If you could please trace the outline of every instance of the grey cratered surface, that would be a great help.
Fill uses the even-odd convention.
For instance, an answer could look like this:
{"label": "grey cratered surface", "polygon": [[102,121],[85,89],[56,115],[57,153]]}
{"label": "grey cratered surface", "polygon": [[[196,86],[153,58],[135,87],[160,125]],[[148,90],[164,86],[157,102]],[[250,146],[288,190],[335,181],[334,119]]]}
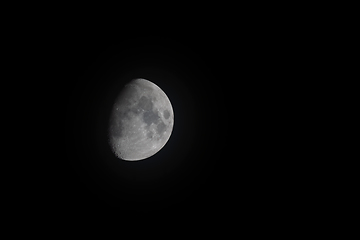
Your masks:
{"label": "grey cratered surface", "polygon": [[109,136],[110,144],[116,156],[124,160],[132,161],[145,159],[157,153],[166,143],[170,137],[173,128],[174,120],[173,110],[169,99],[165,93],[155,84],[145,79],[135,79],[128,83],[120,93],[114,104],[109,126]]}

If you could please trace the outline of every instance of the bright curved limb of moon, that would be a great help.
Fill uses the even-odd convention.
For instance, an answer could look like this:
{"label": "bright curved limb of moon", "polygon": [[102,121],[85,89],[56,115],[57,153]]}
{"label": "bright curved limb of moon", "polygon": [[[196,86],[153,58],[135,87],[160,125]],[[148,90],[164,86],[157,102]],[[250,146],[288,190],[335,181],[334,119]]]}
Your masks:
{"label": "bright curved limb of moon", "polygon": [[115,155],[121,159],[129,161],[133,161],[145,159],[155,154],[164,147],[171,135],[174,123],[174,118],[173,109],[169,99],[165,93],[155,84],[145,79],[136,79],[128,83],[120,93],[114,104],[110,120],[109,129],[109,143]]}

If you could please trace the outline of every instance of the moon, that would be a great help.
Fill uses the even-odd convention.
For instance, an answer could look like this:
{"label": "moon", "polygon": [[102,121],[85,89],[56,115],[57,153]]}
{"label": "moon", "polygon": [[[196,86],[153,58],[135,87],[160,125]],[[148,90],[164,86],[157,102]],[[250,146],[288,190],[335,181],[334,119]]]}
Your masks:
{"label": "moon", "polygon": [[114,103],[109,123],[109,143],[112,150],[117,157],[123,160],[130,161],[135,161],[142,160],[154,155],[164,147],[171,135],[174,123],[174,115],[172,106],[168,97],[157,85],[148,80],[139,78],[131,81],[121,90]]}

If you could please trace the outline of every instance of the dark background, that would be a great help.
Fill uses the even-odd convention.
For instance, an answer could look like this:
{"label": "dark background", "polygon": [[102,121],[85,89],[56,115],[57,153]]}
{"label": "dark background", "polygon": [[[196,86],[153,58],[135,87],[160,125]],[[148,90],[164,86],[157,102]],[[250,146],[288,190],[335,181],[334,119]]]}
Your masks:
{"label": "dark background", "polygon": [[[186,229],[191,221],[196,228],[205,221],[204,232],[210,233],[220,225],[238,230],[242,223],[247,223],[257,231],[266,233],[259,225],[284,229],[293,224],[293,219],[306,222],[300,228],[312,220],[318,227],[316,214],[320,214],[325,202],[316,198],[327,185],[327,178],[322,178],[323,164],[317,169],[316,160],[324,158],[321,151],[316,155],[312,153],[321,143],[323,120],[316,117],[328,103],[321,95],[329,83],[323,74],[333,72],[331,65],[321,68],[323,56],[331,61],[332,47],[325,44],[333,37],[318,38],[328,19],[320,16],[317,25],[300,7],[273,6],[276,10],[257,3],[254,8],[217,4],[209,8],[204,5],[183,5],[184,10],[177,6],[159,6],[160,14],[145,6],[145,10],[151,17],[138,12],[138,8],[114,7],[115,13],[110,13],[108,8],[101,12],[74,6],[38,7],[39,14],[24,7],[25,14],[20,18],[8,19],[5,23],[12,33],[3,35],[12,43],[3,45],[3,50],[9,50],[10,58],[3,57],[13,68],[8,79],[15,84],[15,88],[3,87],[4,93],[15,93],[10,97],[24,96],[14,109],[20,114],[14,127],[23,143],[16,145],[16,158],[5,158],[4,163],[14,163],[14,168],[2,168],[12,176],[4,182],[14,194],[3,196],[14,200],[14,206],[3,205],[17,222],[25,216],[38,227],[45,228],[34,220],[39,216],[50,225],[66,227],[67,221],[85,225],[86,231],[92,233],[85,221],[122,220],[134,226],[143,223],[163,229],[158,219]],[[107,126],[112,104],[121,87],[134,78],[145,78],[157,84],[169,97],[174,109],[175,116],[173,133],[163,149],[148,159],[136,162],[121,161],[112,154],[107,142]],[[23,211],[20,216],[11,210]],[[123,231],[122,225],[112,221]],[[31,134],[22,133],[30,128]],[[20,182],[13,188],[12,182]],[[149,220],[143,217],[149,212]],[[338,93],[329,90],[329,95]],[[17,20],[18,26],[11,25]],[[299,14],[293,14],[299,8]]]}
{"label": "dark background", "polygon": [[[235,66],[237,71],[243,71],[245,60],[233,62],[237,54],[237,45],[227,46],[227,41],[222,41],[198,34],[177,35],[149,33],[151,34],[122,36],[112,41],[96,38],[88,40],[81,38],[67,42],[58,51],[61,59],[66,59],[58,69],[62,95],[60,103],[64,116],[60,134],[63,138],[65,157],[60,164],[64,171],[59,182],[63,205],[69,208],[96,208],[109,207],[122,211],[139,212],[172,210],[181,212],[193,208],[205,211],[209,207],[217,209],[217,204],[223,204],[223,193],[227,187],[233,188],[235,182],[226,183],[224,170],[237,166],[239,157],[234,150],[241,149],[238,144],[243,114],[241,101],[236,100],[241,94],[242,76],[233,75]],[[112,105],[122,86],[134,78],[145,78],[155,83],[167,94],[173,106],[175,119],[172,135],[163,149],[148,159],[136,162],[123,161],[115,157],[108,144],[107,133],[108,121]]]}
{"label": "dark background", "polygon": [[[219,4],[174,3],[168,4],[149,2],[149,7],[141,3],[122,2],[102,9],[92,4],[20,5],[6,10],[8,17],[4,20],[2,49],[5,75],[3,87],[5,109],[12,109],[2,118],[12,121],[12,125],[2,124],[6,132],[15,132],[13,142],[6,138],[5,143],[16,148],[3,159],[4,187],[2,195],[6,226],[16,226],[16,232],[60,235],[70,228],[91,234],[101,227],[116,229],[117,235],[124,236],[125,222],[136,228],[133,234],[142,233],[149,235],[144,226],[161,233],[173,226],[178,227],[173,236],[196,229],[202,234],[225,233],[238,233],[242,235],[250,228],[251,234],[287,233],[307,233],[306,229],[316,229],[334,219],[334,206],[341,206],[338,201],[347,193],[338,195],[336,188],[346,189],[336,168],[341,158],[334,143],[334,119],[341,117],[333,107],[341,108],[342,93],[346,93],[348,88],[335,90],[344,79],[343,68],[339,67],[344,52],[336,30],[340,24],[334,11],[326,11],[326,6],[253,3],[254,6]],[[131,79],[140,77],[148,79],[158,85],[169,97],[174,109],[175,123],[172,135],[163,149],[151,158],[137,162],[123,162],[113,155],[107,143],[107,124],[113,101],[121,87]],[[327,12],[334,15],[333,20],[326,16]]]}
{"label": "dark background", "polygon": [[[290,95],[295,92],[290,83],[281,79],[288,76],[293,63],[289,59],[289,51],[283,51],[282,38],[273,30],[254,28],[249,24],[243,24],[238,30],[222,28],[213,31],[212,27],[199,29],[195,27],[178,31],[120,31],[109,36],[108,29],[103,32],[73,28],[48,43],[48,70],[54,77],[51,108],[55,110],[54,118],[59,119],[57,123],[57,143],[53,146],[57,154],[53,156],[55,160],[50,163],[52,171],[46,171],[53,181],[49,181],[52,203],[65,211],[110,211],[130,215],[134,213],[181,214],[197,213],[206,216],[231,212],[240,212],[254,216],[253,212],[274,211],[273,204],[285,204],[292,195],[283,198],[284,190],[289,188],[283,180],[295,172],[295,167],[282,159],[288,155],[289,147],[283,148],[290,132],[280,133],[279,128],[289,124],[293,116],[284,113],[284,95]],[[173,106],[175,119],[173,133],[163,149],[150,158],[136,162],[122,161],[113,155],[107,141],[107,126],[112,104],[122,86],[134,78],[145,78],[155,83],[167,94]],[[288,167],[286,172],[281,170]]]}
{"label": "dark background", "polygon": [[[219,132],[226,127],[218,123],[223,122],[221,102],[222,93],[216,94],[217,82],[205,53],[210,46],[201,46],[200,42],[159,35],[147,35],[136,37],[129,37],[118,41],[114,44],[99,41],[95,44],[71,46],[75,53],[72,62],[76,76],[67,94],[68,106],[66,110],[67,119],[70,124],[71,143],[66,147],[68,163],[70,168],[70,178],[66,181],[72,201],[76,204],[96,206],[108,206],[128,211],[157,211],[172,208],[182,208],[189,204],[205,200],[205,195],[214,179],[214,169],[217,159],[218,147],[222,145]],[[169,97],[174,109],[174,128],[170,139],[162,150],[148,159],[136,162],[128,162],[120,160],[113,155],[107,141],[107,125],[113,102],[124,85],[134,78],[145,78],[157,84]]]}

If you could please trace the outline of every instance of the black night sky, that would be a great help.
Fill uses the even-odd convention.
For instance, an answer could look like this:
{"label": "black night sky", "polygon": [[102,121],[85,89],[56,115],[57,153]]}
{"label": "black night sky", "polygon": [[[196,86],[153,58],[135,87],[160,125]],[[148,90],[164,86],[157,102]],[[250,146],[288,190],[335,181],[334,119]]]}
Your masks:
{"label": "black night sky", "polygon": [[[156,34],[121,38],[114,42],[100,41],[80,42],[70,43],[67,50],[69,60],[67,64],[67,74],[72,76],[65,83],[68,88],[64,97],[67,101],[65,110],[70,142],[66,142],[66,160],[64,164],[67,169],[63,185],[66,189],[65,194],[65,202],[71,207],[109,207],[124,211],[139,212],[158,211],[168,209],[182,209],[209,201],[210,195],[214,194],[215,169],[220,157],[217,153],[222,147],[223,141],[219,131],[230,131],[230,125],[224,126],[223,119],[229,117],[229,112],[222,106],[224,93],[217,91],[216,87],[220,82],[215,78],[216,71],[210,60],[214,47],[200,39],[188,39]],[[163,149],[150,158],[136,162],[121,161],[112,153],[107,141],[107,126],[112,104],[124,84],[135,78],[146,78],[158,85],[168,96],[173,106],[175,119],[172,135]]]}
{"label": "black night sky", "polygon": [[[270,145],[275,141],[273,123],[276,110],[271,103],[273,83],[266,77],[272,74],[272,50],[262,43],[262,38],[249,30],[242,29],[239,33],[225,29],[215,34],[210,28],[206,32],[195,29],[179,32],[154,32],[150,31],[130,33],[120,32],[110,36],[99,31],[94,34],[75,30],[59,38],[54,45],[49,44],[49,59],[53,59],[50,70],[56,77],[55,98],[56,114],[60,113],[58,127],[61,155],[50,173],[55,179],[50,188],[56,196],[56,201],[60,209],[75,209],[81,211],[109,209],[127,214],[138,213],[189,213],[195,211],[204,214],[220,213],[245,205],[244,211],[258,209],[258,205],[271,187],[265,185],[276,165],[269,163],[267,156],[272,154]],[[113,103],[122,86],[134,78],[148,79],[160,87],[168,95],[174,110],[174,127],[171,137],[163,149],[150,158],[135,162],[122,161],[115,157],[108,144],[107,133],[108,121]]]}
{"label": "black night sky", "polygon": [[[13,112],[17,112],[13,126],[4,125],[6,130],[18,130],[15,135],[19,141],[4,141],[15,146],[16,157],[3,157],[3,163],[11,162],[16,166],[11,169],[4,165],[3,172],[11,174],[4,178],[4,186],[12,191],[1,195],[15,205],[3,204],[12,219],[4,217],[5,221],[21,233],[32,234],[22,228],[27,225],[36,234],[49,232],[57,236],[69,228],[68,223],[73,221],[75,228],[84,225],[82,232],[92,233],[94,229],[87,223],[97,224],[106,220],[114,223],[113,229],[120,233],[117,237],[133,236],[122,234],[126,228],[118,221],[125,221],[142,233],[149,234],[139,225],[147,225],[157,231],[178,236],[178,232],[188,233],[189,221],[202,234],[219,230],[221,238],[231,229],[240,234],[249,225],[251,234],[259,232],[269,235],[263,226],[281,231],[291,225],[300,227],[296,234],[309,226],[309,220],[314,219],[311,227],[316,228],[321,221],[313,215],[329,200],[316,198],[329,180],[321,177],[328,162],[317,168],[316,161],[328,161],[323,153],[312,154],[323,143],[321,130],[331,122],[317,117],[324,107],[333,108],[322,95],[330,83],[323,72],[332,73],[331,65],[321,68],[327,62],[322,59],[332,55],[331,35],[317,39],[328,19],[320,16],[316,25],[309,16],[308,9],[304,11],[298,6],[254,3],[255,7],[247,8],[244,4],[182,2],[162,3],[148,2],[149,8],[141,2],[135,2],[133,7],[124,6],[132,1],[120,1],[102,11],[98,10],[98,1],[91,11],[89,3],[75,7],[74,3],[39,6],[35,5],[36,12],[26,6],[17,6],[4,21],[4,39],[12,44],[3,44],[4,53],[11,52],[3,58],[12,68],[3,80],[13,83],[15,87],[3,86],[6,107],[14,102]],[[159,152],[147,159],[131,162],[118,159],[113,153],[108,142],[108,125],[113,103],[124,85],[135,78],[144,78],[156,84],[167,94],[174,111],[174,126],[169,140]],[[179,227],[177,231],[168,230],[160,221]],[[17,101],[22,92],[29,94]],[[31,134],[23,133],[23,129],[31,129]],[[329,95],[337,95],[337,91],[328,91]],[[326,209],[327,214],[332,214],[331,207]],[[13,115],[3,115],[13,121]],[[47,229],[57,225],[57,231]],[[338,77],[333,86],[343,79]],[[320,98],[317,105],[313,98]],[[327,174],[338,175],[332,171]]]}

